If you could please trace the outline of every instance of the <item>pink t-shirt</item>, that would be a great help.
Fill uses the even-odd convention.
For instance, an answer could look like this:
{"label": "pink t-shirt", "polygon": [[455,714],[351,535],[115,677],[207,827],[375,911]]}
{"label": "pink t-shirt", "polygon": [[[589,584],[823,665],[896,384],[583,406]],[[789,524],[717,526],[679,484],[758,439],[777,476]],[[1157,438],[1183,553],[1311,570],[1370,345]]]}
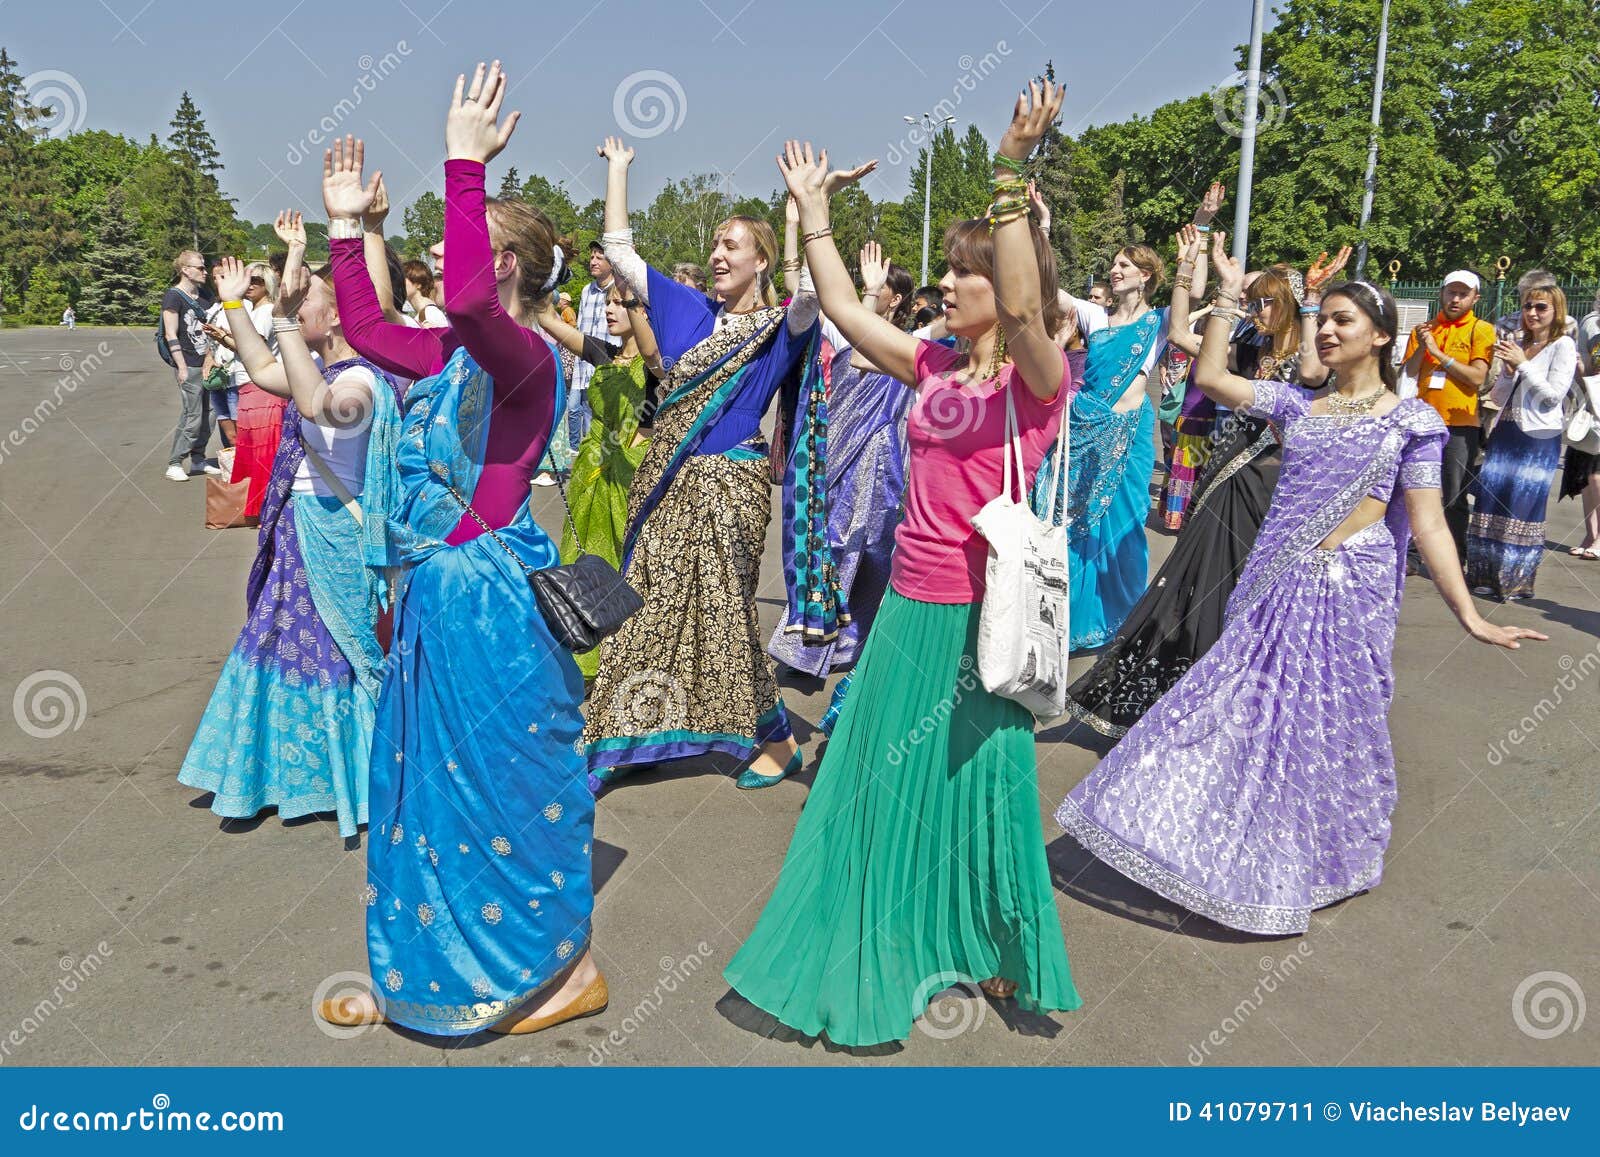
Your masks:
{"label": "pink t-shirt", "polygon": [[890,583],[899,594],[918,601],[942,604],[962,604],[982,601],[988,543],[971,525],[971,518],[1002,492],[1006,391],[1013,393],[1022,442],[1026,487],[1030,487],[1046,452],[1055,444],[1071,382],[1064,353],[1062,387],[1049,403],[1040,401],[1017,376],[1015,366],[1007,365],[1000,374],[999,383],[960,384],[945,378],[965,368],[967,356],[937,343],[922,341],[916,357],[917,396],[908,418],[910,464],[903,519],[897,528]]}

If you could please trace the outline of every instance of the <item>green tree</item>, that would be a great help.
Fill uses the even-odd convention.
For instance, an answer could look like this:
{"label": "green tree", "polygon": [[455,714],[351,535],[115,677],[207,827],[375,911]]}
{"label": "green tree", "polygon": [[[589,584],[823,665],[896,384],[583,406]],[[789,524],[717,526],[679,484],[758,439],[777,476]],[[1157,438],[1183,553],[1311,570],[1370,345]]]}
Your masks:
{"label": "green tree", "polygon": [[442,198],[430,190],[422,194],[407,207],[403,214],[403,223],[408,245],[402,252],[406,258],[420,258],[435,244],[443,239],[444,205]]}
{"label": "green tree", "polygon": [[51,325],[58,323],[69,301],[59,270],[52,263],[42,262],[32,268],[26,292],[26,304],[21,318],[26,324]]}
{"label": "green tree", "polygon": [[504,176],[497,192],[496,196],[503,199],[515,198],[521,196],[521,183],[516,166],[512,165]]}
{"label": "green tree", "polygon": [[[180,172],[182,193],[190,224],[192,248],[204,251],[202,236],[216,243],[216,200],[220,198],[216,176],[223,168],[220,156],[199,109],[185,90],[170,126],[168,146]],[[204,235],[202,224],[207,227]]]}
{"label": "green tree", "polygon": [[57,200],[60,191],[34,142],[40,112],[26,99],[16,61],[0,46],[0,308],[20,313],[35,266],[59,259],[80,240]]}
{"label": "green tree", "polygon": [[128,213],[124,192],[114,187],[107,194],[98,214],[101,224],[87,259],[83,288],[78,305],[82,320],[105,324],[128,324],[152,318],[157,310],[156,284],[146,275],[143,246],[135,225]]}

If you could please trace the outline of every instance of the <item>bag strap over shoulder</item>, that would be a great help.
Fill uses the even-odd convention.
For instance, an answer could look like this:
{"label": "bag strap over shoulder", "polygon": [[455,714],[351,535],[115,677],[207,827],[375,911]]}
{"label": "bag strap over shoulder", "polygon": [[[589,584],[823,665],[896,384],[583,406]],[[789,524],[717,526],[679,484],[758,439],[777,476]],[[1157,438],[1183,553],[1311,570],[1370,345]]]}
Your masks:
{"label": "bag strap over shoulder", "polygon": [[364,526],[364,517],[360,505],[344,484],[331,469],[325,459],[311,446],[302,433],[301,440],[305,456],[329,490],[340,501],[359,527]]}

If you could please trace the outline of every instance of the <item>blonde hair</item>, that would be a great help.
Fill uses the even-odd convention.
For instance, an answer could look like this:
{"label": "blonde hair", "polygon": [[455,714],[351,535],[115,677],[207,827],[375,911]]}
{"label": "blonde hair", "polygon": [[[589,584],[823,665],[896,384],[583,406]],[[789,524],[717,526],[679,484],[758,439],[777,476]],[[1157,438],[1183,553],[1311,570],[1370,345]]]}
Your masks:
{"label": "blonde hair", "polygon": [[[1531,288],[1522,294],[1522,300],[1536,296],[1549,299],[1552,305],[1552,316],[1547,340],[1553,341],[1564,335],[1567,312],[1567,305],[1564,291],[1557,285],[1552,286]],[[1534,338],[1530,332],[1523,329],[1523,342],[1532,342]]]}
{"label": "blonde hair", "polygon": [[547,286],[556,260],[554,249],[559,245],[563,252],[563,263],[568,262],[576,247],[571,240],[558,235],[556,228],[542,210],[520,199],[490,197],[486,199],[486,216],[492,245],[495,250],[512,252],[517,257],[519,294],[524,309],[531,310],[554,291],[554,286]]}
{"label": "blonde hair", "polygon": [[173,259],[172,264],[174,272],[178,278],[182,279],[184,267],[191,262],[187,260],[191,256],[203,264],[205,259],[201,251],[191,248],[180,251]]}
{"label": "blonde hair", "polygon": [[267,261],[255,261],[248,264],[245,269],[246,276],[260,276],[263,280],[267,293],[268,299],[276,299],[278,292],[278,276]]}
{"label": "blonde hair", "polygon": [[766,269],[757,271],[757,281],[763,303],[770,307],[778,306],[779,301],[774,284],[773,274],[778,265],[779,247],[777,237],[771,225],[766,221],[747,215],[732,215],[717,226],[712,235],[713,244],[722,238],[731,226],[738,224],[744,225],[756,249],[758,258],[766,260]]}

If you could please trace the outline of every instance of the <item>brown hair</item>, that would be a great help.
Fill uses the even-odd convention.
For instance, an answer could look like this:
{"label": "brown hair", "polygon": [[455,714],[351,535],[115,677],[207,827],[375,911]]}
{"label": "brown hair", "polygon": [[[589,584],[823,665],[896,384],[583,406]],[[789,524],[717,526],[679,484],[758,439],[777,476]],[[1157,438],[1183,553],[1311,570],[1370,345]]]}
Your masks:
{"label": "brown hair", "polygon": [[1164,260],[1156,250],[1147,245],[1141,243],[1126,246],[1119,251],[1119,255],[1125,257],[1149,278],[1143,290],[1146,299],[1164,283],[1166,269]]}
{"label": "brown hair", "polygon": [[1269,298],[1274,306],[1274,323],[1269,333],[1274,356],[1281,359],[1298,352],[1300,343],[1299,307],[1289,280],[1275,268],[1269,268],[1258,275],[1251,284],[1250,291],[1252,298]]}
{"label": "brown hair", "polygon": [[559,245],[563,252],[563,265],[577,247],[571,239],[559,236],[555,227],[542,210],[520,199],[491,197],[486,199],[486,216],[492,245],[496,250],[512,252],[518,260],[518,287],[523,309],[530,312],[553,292],[554,287],[547,287],[556,259],[553,249]]}
{"label": "brown hair", "polygon": [[915,283],[908,271],[891,262],[887,268],[884,289],[890,293],[899,295],[901,299],[890,318],[891,322],[903,331],[911,329]]}
{"label": "brown hair", "polygon": [[403,266],[403,275],[406,280],[416,282],[423,296],[431,298],[435,290],[434,276],[431,270],[425,262],[417,259],[413,259],[405,262]]}
{"label": "brown hair", "polygon": [[[946,230],[943,245],[946,261],[951,269],[982,276],[994,282],[994,242],[987,219],[954,220]],[[1029,227],[1040,278],[1042,320],[1047,334],[1053,338],[1062,325],[1057,267],[1054,252],[1047,237],[1030,217]]]}
{"label": "brown hair", "polygon": [[689,262],[679,262],[674,265],[672,271],[674,278],[686,278],[691,285],[703,292],[706,287],[706,276],[704,270],[700,265]]}
{"label": "brown hair", "polygon": [[779,249],[777,238],[772,226],[764,220],[746,215],[733,215],[721,222],[713,232],[713,245],[735,223],[743,224],[750,235],[758,256],[767,262],[766,270],[757,274],[760,295],[766,306],[777,306],[779,302],[772,276],[778,265]]}
{"label": "brown hair", "polygon": [[[1547,288],[1543,287],[1533,288],[1525,291],[1522,297],[1538,296],[1549,299],[1552,305],[1552,315],[1548,340],[1553,341],[1564,334],[1567,314],[1567,304],[1564,292],[1557,284]],[[1524,328],[1523,339],[1525,343],[1531,343],[1534,339],[1531,333]]]}

